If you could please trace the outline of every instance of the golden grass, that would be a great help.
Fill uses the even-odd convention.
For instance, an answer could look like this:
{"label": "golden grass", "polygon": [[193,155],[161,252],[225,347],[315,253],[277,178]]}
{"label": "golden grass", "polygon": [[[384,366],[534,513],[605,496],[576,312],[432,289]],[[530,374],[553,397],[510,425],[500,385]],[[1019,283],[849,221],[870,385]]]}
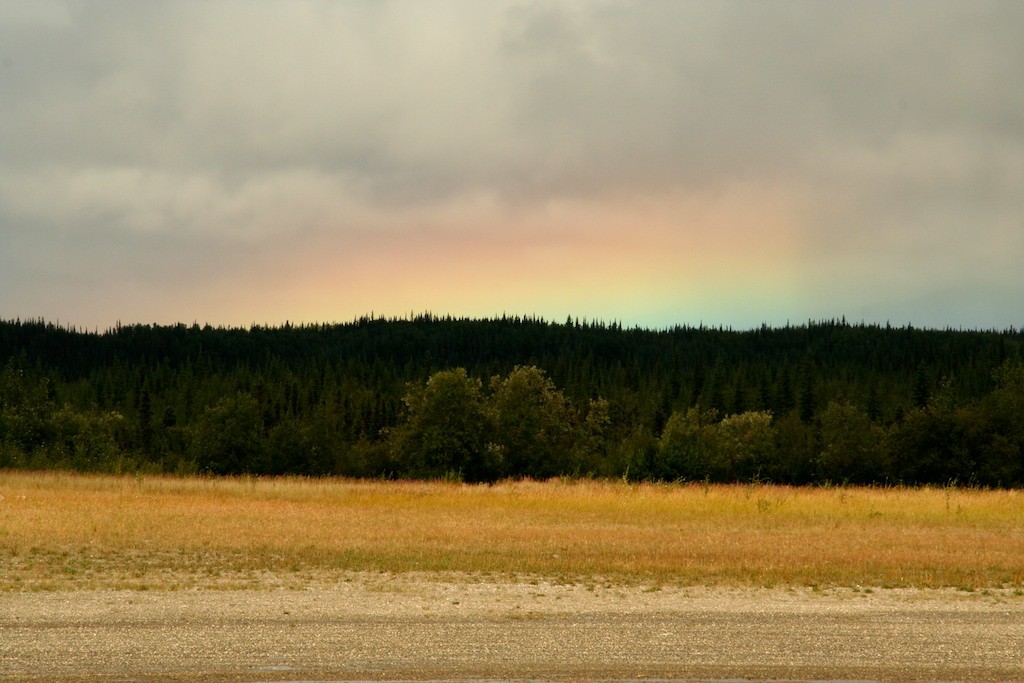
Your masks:
{"label": "golden grass", "polygon": [[343,578],[346,572],[456,572],[500,578],[529,576],[568,581],[609,581],[647,584],[986,587],[1024,587],[1024,494],[1016,491],[884,488],[797,488],[763,485],[632,485],[619,482],[507,482],[488,487],[443,483],[241,478],[227,479],[89,476],[60,473],[0,473],[0,590],[103,588],[267,587]]}

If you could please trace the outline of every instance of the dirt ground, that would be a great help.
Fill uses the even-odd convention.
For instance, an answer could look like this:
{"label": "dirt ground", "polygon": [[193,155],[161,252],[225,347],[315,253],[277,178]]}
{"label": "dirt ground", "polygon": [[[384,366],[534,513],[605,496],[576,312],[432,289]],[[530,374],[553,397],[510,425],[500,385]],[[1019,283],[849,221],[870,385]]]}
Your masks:
{"label": "dirt ground", "polygon": [[415,576],[356,575],[299,589],[261,590],[14,592],[0,594],[0,681],[141,681],[536,680],[711,679],[802,680],[1024,680],[1024,598],[1011,591],[972,592],[915,590],[666,588],[509,582]]}

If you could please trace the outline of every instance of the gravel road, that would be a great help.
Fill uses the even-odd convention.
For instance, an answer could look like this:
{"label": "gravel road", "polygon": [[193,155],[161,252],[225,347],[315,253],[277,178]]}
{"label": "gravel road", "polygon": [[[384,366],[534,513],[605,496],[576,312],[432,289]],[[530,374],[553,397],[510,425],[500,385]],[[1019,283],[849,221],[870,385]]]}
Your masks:
{"label": "gravel road", "polygon": [[1001,680],[1024,681],[1024,598],[1005,590],[986,594],[955,591],[666,588],[565,585],[362,575],[331,583],[320,583],[303,590],[89,591],[0,594],[0,681],[256,681],[580,679]]}

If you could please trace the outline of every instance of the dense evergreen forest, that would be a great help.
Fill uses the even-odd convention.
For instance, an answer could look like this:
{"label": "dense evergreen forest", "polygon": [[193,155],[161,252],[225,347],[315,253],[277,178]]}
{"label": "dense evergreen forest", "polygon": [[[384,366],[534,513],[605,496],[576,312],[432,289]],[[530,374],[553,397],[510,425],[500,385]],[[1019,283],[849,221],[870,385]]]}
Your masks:
{"label": "dense evergreen forest", "polygon": [[403,319],[363,318],[348,324],[237,328],[133,325],[89,333],[40,321],[0,321],[0,468],[64,468],[83,471],[335,475],[358,477],[448,477],[477,482],[510,477],[589,476],[663,480],[939,484],[1019,487],[1024,481],[1024,377],[1021,332],[930,330],[828,321],[746,331],[704,327],[649,330],[571,320],[558,324],[534,318],[457,319],[424,315]]}

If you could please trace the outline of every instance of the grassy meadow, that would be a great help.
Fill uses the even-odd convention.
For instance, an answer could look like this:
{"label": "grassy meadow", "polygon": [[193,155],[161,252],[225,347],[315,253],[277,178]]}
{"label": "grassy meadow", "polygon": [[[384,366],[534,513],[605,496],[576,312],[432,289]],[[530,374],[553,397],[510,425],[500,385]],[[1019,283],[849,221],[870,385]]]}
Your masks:
{"label": "grassy meadow", "polygon": [[1024,492],[939,488],[796,488],[767,485],[656,485],[595,481],[505,482],[492,486],[434,482],[397,482],[283,478],[183,478],[6,472],[0,474],[0,590],[243,588],[293,587],[340,580],[352,572],[441,572],[501,580],[540,577],[556,581],[642,585],[886,587],[1024,588]]}

